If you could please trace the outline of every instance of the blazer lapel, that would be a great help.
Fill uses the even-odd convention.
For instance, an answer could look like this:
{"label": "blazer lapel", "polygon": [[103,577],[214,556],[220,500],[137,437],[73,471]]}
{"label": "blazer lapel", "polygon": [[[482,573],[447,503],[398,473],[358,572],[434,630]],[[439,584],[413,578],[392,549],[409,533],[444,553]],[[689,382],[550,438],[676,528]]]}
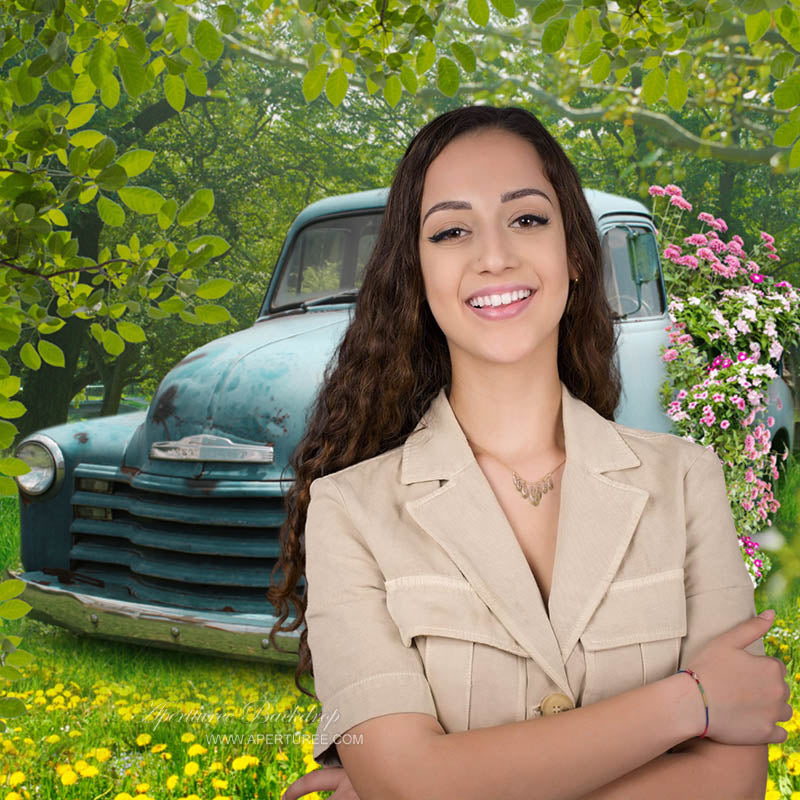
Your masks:
{"label": "blazer lapel", "polygon": [[404,504],[409,514],[445,551],[477,593],[525,651],[535,660],[562,692],[572,696],[564,665],[617,571],[649,496],[647,491],[604,474],[637,466],[641,463],[610,422],[570,393],[562,380],[561,390],[566,459],[562,480],[556,550],[548,613],[531,569],[500,504],[472,452],[442,388],[403,446],[401,483],[436,480],[445,481],[428,494]]}

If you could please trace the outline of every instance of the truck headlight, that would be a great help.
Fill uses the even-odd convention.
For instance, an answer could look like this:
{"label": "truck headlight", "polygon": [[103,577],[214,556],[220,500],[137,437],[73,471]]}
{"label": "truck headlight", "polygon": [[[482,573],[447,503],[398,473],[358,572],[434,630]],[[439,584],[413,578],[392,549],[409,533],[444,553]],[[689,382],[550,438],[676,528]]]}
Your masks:
{"label": "truck headlight", "polygon": [[40,495],[61,484],[64,476],[64,459],[62,451],[56,442],[48,436],[41,434],[34,434],[24,440],[15,451],[15,455],[29,465],[31,471],[15,478],[21,490],[30,495]]}

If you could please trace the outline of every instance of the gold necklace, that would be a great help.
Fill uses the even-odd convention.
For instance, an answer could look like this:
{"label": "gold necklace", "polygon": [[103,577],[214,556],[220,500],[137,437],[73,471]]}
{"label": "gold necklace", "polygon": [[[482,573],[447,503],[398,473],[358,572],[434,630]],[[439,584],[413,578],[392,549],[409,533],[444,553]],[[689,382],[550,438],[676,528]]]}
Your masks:
{"label": "gold necklace", "polygon": [[[525,480],[515,471],[495,456],[492,456],[512,472],[514,486],[524,499],[528,499],[534,506],[538,506],[542,496],[550,490],[554,488],[552,477],[553,473],[566,461],[566,458],[542,478],[535,482],[529,482]],[[474,451],[477,447],[467,438],[468,442]],[[477,448],[479,452],[492,455],[481,448]]]}

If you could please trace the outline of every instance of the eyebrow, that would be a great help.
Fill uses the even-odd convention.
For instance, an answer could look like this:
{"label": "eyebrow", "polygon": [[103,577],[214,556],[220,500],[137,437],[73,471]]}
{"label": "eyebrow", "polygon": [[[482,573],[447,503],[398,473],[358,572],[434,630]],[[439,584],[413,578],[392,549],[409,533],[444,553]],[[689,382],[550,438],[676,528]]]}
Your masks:
{"label": "eyebrow", "polygon": [[[544,197],[552,206],[552,202],[546,193],[536,188],[529,187],[510,191],[503,193],[500,197],[500,202],[503,203],[530,195],[538,195]],[[442,210],[453,210],[472,209],[471,204],[465,201],[443,201],[433,205],[426,213],[421,224],[424,224],[428,217],[434,212]]]}

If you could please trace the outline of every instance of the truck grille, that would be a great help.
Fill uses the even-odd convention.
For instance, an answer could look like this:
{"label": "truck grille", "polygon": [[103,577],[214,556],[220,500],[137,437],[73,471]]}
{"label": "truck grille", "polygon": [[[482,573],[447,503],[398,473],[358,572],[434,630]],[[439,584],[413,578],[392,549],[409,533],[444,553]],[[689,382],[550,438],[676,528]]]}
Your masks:
{"label": "truck grille", "polygon": [[278,481],[208,481],[152,475],[140,472],[129,473],[110,466],[81,464],[76,468],[71,531],[70,570],[78,576],[102,582],[108,593],[148,603],[158,603],[198,610],[262,614],[276,613],[265,597],[279,552],[278,532],[285,518],[281,485]]}

